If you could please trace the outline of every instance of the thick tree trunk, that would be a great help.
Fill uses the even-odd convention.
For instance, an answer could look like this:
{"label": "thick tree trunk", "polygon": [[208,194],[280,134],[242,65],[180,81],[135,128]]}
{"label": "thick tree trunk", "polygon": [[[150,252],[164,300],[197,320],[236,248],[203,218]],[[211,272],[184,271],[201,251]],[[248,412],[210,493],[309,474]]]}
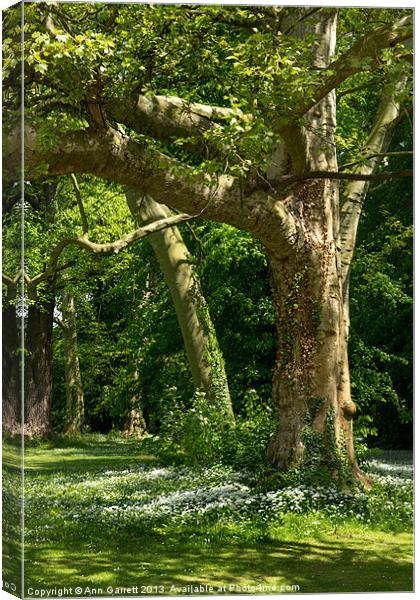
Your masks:
{"label": "thick tree trunk", "polygon": [[284,469],[297,465],[310,466],[319,472],[322,468],[338,480],[350,480],[350,474],[368,483],[357,466],[353,445],[352,430],[352,420],[355,413],[355,406],[351,399],[347,351],[346,321],[341,283],[337,267],[337,250],[328,244],[322,248],[296,260],[290,259],[281,264],[273,262],[273,287],[278,333],[278,351],[273,380],[273,399],[278,415],[277,430],[269,449],[269,457],[272,463]]}
{"label": "thick tree trunk", "polygon": [[2,319],[3,328],[2,339],[2,414],[3,432],[13,435],[16,435],[21,432],[21,371],[19,350],[21,345],[20,341],[19,324],[16,313],[16,308],[15,304],[9,303],[5,300],[3,304]]}
{"label": "thick tree trunk", "polygon": [[51,405],[52,383],[52,333],[54,301],[50,300],[41,303],[35,302],[29,306],[25,329],[25,356],[24,379],[24,413],[25,417],[24,430],[25,435],[45,437],[51,434]]}
{"label": "thick tree trunk", "polygon": [[[282,469],[301,465],[319,473],[323,471],[339,481],[350,482],[353,476],[367,484],[367,480],[358,467],[353,447],[352,422],[356,407],[351,399],[347,351],[347,319],[339,269],[339,251],[336,247],[333,239],[325,238],[324,243],[305,244],[303,249],[294,256],[281,260],[271,256],[274,304],[277,320],[278,350],[273,378],[273,400],[277,413],[277,429],[269,448],[269,457],[271,462]],[[327,193],[324,183],[316,185],[320,194]]]}
{"label": "thick tree trunk", "polygon": [[[205,299],[202,292],[198,276],[191,261],[191,257],[179,231],[175,226],[150,235],[148,240],[152,246],[171,294],[183,338],[190,369],[195,387],[205,392],[210,401],[221,408],[230,422],[235,422],[223,359]],[[135,220],[144,225],[151,222],[168,217],[170,213],[169,209],[146,196],[142,197],[130,190],[127,194],[128,204]]]}
{"label": "thick tree trunk", "polygon": [[74,299],[73,295],[67,290],[62,291],[62,308],[63,320],[61,324],[63,335],[66,388],[66,409],[64,433],[70,435],[78,434],[81,432],[84,420],[84,399],[77,345],[77,336],[76,319]]}
{"label": "thick tree trunk", "polygon": [[[342,268],[340,222],[339,189],[335,181],[318,179],[295,187],[286,201],[294,215],[299,233],[289,252],[281,257],[268,247],[268,252],[271,257],[274,304],[277,319],[278,351],[273,378],[273,401],[278,413],[277,430],[271,442],[268,453],[272,463],[283,469],[298,465],[318,474],[323,472],[342,482],[348,483],[355,478],[367,486],[369,482],[358,467],[353,445],[352,420],[357,408],[351,399],[347,348],[349,323],[346,278]],[[283,128],[283,137],[287,144],[294,170],[325,171],[337,171],[335,146],[336,109],[335,94],[333,90],[306,113],[303,129],[296,123]],[[335,49],[336,11],[328,11],[316,24],[315,31],[318,40],[314,50],[314,67],[327,68]]]}

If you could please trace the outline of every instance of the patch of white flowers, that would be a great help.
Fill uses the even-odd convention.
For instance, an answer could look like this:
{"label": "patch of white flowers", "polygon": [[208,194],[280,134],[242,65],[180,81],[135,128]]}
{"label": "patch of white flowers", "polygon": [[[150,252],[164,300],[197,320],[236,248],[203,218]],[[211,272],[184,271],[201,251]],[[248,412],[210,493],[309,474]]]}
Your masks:
{"label": "patch of white flowers", "polygon": [[62,529],[63,523],[76,529],[88,523],[114,528],[159,524],[195,522],[199,520],[223,518],[270,520],[288,512],[304,513],[321,511],[330,518],[350,517],[365,523],[390,521],[409,523],[412,517],[412,465],[408,463],[372,460],[368,464],[368,470],[373,483],[373,490],[368,493],[361,491],[342,491],[333,486],[298,486],[263,492],[254,490],[250,474],[217,467],[199,470],[175,467],[151,467],[143,464],[125,470],[109,469],[93,474],[62,473],[48,476],[28,473],[26,479],[25,516],[29,531],[37,537],[45,535],[45,525]]}
{"label": "patch of white flowers", "polygon": [[377,478],[377,475],[394,478],[394,480],[409,479],[413,479],[413,465],[411,464],[404,463],[400,461],[394,463],[376,459],[372,459],[367,462],[369,473]]}

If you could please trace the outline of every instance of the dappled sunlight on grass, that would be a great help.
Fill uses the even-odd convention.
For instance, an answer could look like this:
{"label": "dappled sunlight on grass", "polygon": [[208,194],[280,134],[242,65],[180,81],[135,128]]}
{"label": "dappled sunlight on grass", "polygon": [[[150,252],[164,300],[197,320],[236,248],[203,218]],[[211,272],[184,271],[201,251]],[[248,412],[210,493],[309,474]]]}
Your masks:
{"label": "dappled sunlight on grass", "polygon": [[[26,588],[88,586],[102,589],[102,595],[109,595],[108,587],[161,586],[155,593],[176,594],[176,587],[197,584],[213,586],[215,594],[220,586],[238,586],[225,592],[243,592],[246,586],[267,586],[264,591],[287,591],[280,586],[299,585],[301,592],[407,591],[412,589],[412,538],[410,524],[411,464],[401,459],[396,467],[379,457],[371,464],[376,486],[370,496],[357,492],[351,495],[326,487],[303,487],[258,491],[252,474],[223,467],[193,468],[161,464],[153,453],[153,443],[84,436],[76,440],[60,439],[45,443],[30,442],[25,449]],[[16,459],[17,448],[6,443],[6,455]],[[400,514],[394,529],[389,515]],[[382,523],[388,530],[381,531]]]}
{"label": "dappled sunlight on grass", "polygon": [[245,544],[226,545],[209,543],[206,548],[188,547],[188,540],[166,544],[164,539],[130,540],[123,539],[121,544],[106,544],[102,537],[100,547],[86,552],[79,548],[41,548],[29,552],[27,558],[35,557],[28,567],[28,582],[39,587],[43,585],[59,585],[64,575],[68,585],[83,582],[92,586],[163,585],[167,589],[174,585],[187,585],[193,583],[209,584],[216,587],[232,583],[242,586],[260,584],[275,586],[278,590],[284,584],[299,584],[301,592],[342,591],[394,591],[411,589],[412,568],[409,558],[411,551],[411,540],[409,535],[403,534],[394,537],[378,534],[367,540],[363,532],[350,537],[343,535],[333,541],[325,538],[321,541],[309,539],[303,543],[295,541],[273,541],[260,544]]}
{"label": "dappled sunlight on grass", "polygon": [[25,445],[25,470],[38,471],[50,470],[55,471],[65,471],[69,469],[82,472],[87,470],[93,471],[111,466],[115,468],[121,468],[135,467],[139,460],[142,464],[157,462],[156,456],[141,450],[140,441],[127,441],[119,439],[113,440],[105,439],[105,441],[96,439],[90,440],[88,436],[84,438],[77,438],[73,440],[62,438],[56,441],[57,446],[52,442],[47,442],[37,445],[33,442]]}

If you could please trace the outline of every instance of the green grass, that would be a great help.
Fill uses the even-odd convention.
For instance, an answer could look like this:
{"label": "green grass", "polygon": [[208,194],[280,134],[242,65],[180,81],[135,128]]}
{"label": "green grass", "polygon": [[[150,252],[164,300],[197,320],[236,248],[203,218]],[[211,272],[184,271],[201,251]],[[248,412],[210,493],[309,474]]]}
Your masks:
{"label": "green grass", "polygon": [[[183,586],[194,585],[212,586],[208,593],[253,591],[246,586],[267,586],[256,591],[280,593],[289,590],[281,586],[299,586],[300,593],[319,592],[412,591],[412,534],[408,525],[395,531],[381,531],[380,525],[322,511],[284,512],[270,518],[229,508],[229,500],[241,497],[244,477],[225,469],[194,470],[177,467],[162,467],[153,452],[153,443],[148,440],[142,443],[87,436],[75,441],[59,440],[52,444],[30,444],[25,451],[26,507],[25,588],[72,588],[72,596],[76,586],[95,588],[99,594],[110,595],[110,588],[137,586],[139,596],[142,586],[152,586],[151,593],[179,594]],[[216,498],[228,498],[227,508],[219,508],[214,512],[194,512],[201,498],[220,487],[225,491]],[[16,461],[16,448],[6,443],[4,452],[6,469]],[[152,500],[157,511],[143,514],[140,508]]]}
{"label": "green grass", "polygon": [[38,548],[30,547],[26,553],[26,579],[34,588],[79,585],[94,587],[145,585],[163,585],[168,592],[171,586],[181,586],[193,583],[211,585],[215,587],[234,584],[240,586],[262,584],[272,586],[279,592],[281,585],[298,584],[301,592],[405,591],[412,588],[411,536],[407,534],[392,535],[356,530],[325,532],[301,541],[290,535],[264,543],[227,543],[217,539],[202,547],[185,539],[162,534],[116,537],[110,532],[104,532],[89,543],[78,541],[71,543],[41,544]]}

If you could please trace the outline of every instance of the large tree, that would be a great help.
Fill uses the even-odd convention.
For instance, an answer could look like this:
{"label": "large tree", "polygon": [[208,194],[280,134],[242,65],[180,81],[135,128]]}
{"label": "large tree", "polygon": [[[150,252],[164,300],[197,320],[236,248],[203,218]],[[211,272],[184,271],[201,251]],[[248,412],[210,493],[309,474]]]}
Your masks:
{"label": "large tree", "polygon": [[[26,178],[33,179],[73,172],[87,173],[128,186],[173,209],[247,230],[263,244],[271,268],[273,300],[277,323],[277,356],[273,374],[273,401],[277,411],[277,430],[269,448],[269,460],[282,469],[302,463],[314,452],[335,477],[349,468],[357,478],[366,481],[359,469],[353,449],[352,422],[356,407],[351,399],[347,349],[349,326],[348,298],[350,270],[359,219],[370,179],[390,176],[381,166],[396,124],[409,110],[411,11],[319,8],[109,5],[39,3],[25,6],[27,115],[24,137]],[[362,91],[365,116],[362,128],[352,128],[336,99]],[[5,163],[9,178],[16,177],[20,141],[11,135],[7,145]],[[6,76],[13,88],[13,72],[19,67],[11,61],[6,63]],[[338,155],[347,163],[343,169],[338,166]]]}

